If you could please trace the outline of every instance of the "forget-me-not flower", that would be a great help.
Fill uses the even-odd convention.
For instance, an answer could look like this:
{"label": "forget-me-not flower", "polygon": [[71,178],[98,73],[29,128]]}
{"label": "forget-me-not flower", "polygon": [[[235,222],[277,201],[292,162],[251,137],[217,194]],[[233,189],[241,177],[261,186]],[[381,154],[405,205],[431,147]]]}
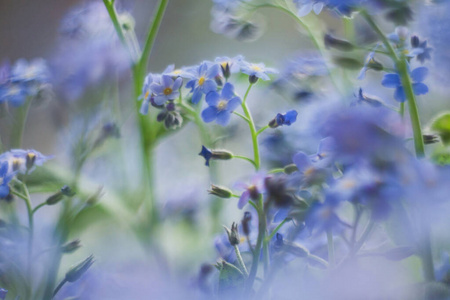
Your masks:
{"label": "forget-me-not flower", "polygon": [[267,74],[274,74],[278,73],[278,71],[272,68],[270,68],[266,67],[264,63],[260,63],[256,64],[243,61],[241,65],[241,72],[250,76],[251,77],[260,78],[263,80],[270,80],[270,78]]}
{"label": "forget-me-not flower", "polygon": [[186,83],[186,88],[191,88],[191,92],[193,93],[191,102],[195,104],[201,100],[203,94],[208,94],[209,92],[216,91],[217,87],[217,83],[214,79],[219,73],[219,65],[215,64],[208,66],[208,62],[204,62],[199,66],[198,66],[193,75],[193,79]]}
{"label": "forget-me-not flower", "polygon": [[[395,73],[389,73],[384,76],[382,82],[382,86],[390,88],[396,88],[394,95],[395,100],[402,102],[406,101],[406,97],[404,89],[399,74]],[[412,86],[414,94],[418,95],[422,95],[428,93],[428,87],[423,83],[428,73],[428,69],[425,67],[420,67],[413,70],[410,74],[412,81]]]}
{"label": "forget-me-not flower", "polygon": [[206,99],[207,104],[208,103],[209,107],[202,111],[201,115],[203,120],[207,123],[211,122],[215,120],[217,124],[222,126],[226,126],[229,122],[232,112],[238,107],[241,102],[240,98],[234,94],[234,86],[230,83],[226,83],[223,88],[220,94],[214,91],[207,94]]}
{"label": "forget-me-not flower", "polygon": [[169,100],[173,100],[179,96],[179,89],[182,85],[183,81],[181,77],[177,77],[174,81],[171,76],[166,75],[162,75],[160,83],[154,82],[150,84],[150,88],[153,92],[155,94],[154,98],[154,102],[158,105],[162,105]]}

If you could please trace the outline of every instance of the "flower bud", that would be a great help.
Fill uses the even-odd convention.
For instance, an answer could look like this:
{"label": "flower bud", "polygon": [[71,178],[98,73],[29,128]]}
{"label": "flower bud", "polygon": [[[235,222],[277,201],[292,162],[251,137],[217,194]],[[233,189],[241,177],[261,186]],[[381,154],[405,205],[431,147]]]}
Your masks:
{"label": "flower bud", "polygon": [[74,196],[76,194],[66,185],[61,188],[61,190],[47,198],[46,203],[48,205],[54,205],[63,200],[65,196],[70,197]]}
{"label": "flower bud", "polygon": [[346,40],[336,38],[329,34],[326,34],[324,37],[324,43],[326,48],[334,48],[341,51],[351,51],[354,49],[354,45],[348,41]]}
{"label": "flower bud", "polygon": [[298,169],[296,165],[294,164],[290,164],[284,167],[284,173],[289,175],[290,174],[294,173],[294,172],[298,171]]}
{"label": "flower bud", "polygon": [[437,143],[441,140],[439,140],[439,136],[438,135],[428,134],[424,134],[423,136],[424,144],[432,144]]}
{"label": "flower bud", "polygon": [[212,183],[211,188],[208,192],[209,194],[214,195],[218,197],[228,199],[226,198],[231,198],[233,194],[231,190],[225,187],[214,185]]}
{"label": "flower bud", "polygon": [[252,217],[251,213],[247,211],[247,212],[244,213],[244,216],[241,222],[243,232],[247,237],[250,233],[250,224]]}
{"label": "flower bud", "polygon": [[76,281],[91,267],[94,262],[94,258],[93,255],[91,255],[83,261],[78,264],[74,266],[67,272],[65,276],[65,280],[72,283]]}
{"label": "flower bud", "polygon": [[231,74],[230,67],[228,62],[226,62],[220,65],[221,67],[222,73],[224,77],[228,79],[229,78]]}
{"label": "flower bud", "polygon": [[249,78],[249,83],[251,84],[255,84],[258,80],[259,78],[255,75],[250,75]]}
{"label": "flower bud", "polygon": [[26,156],[26,168],[29,170],[34,166],[36,158],[36,154],[32,152],[28,152]]}
{"label": "flower bud", "polygon": [[224,226],[225,229],[227,233],[229,242],[233,246],[239,245],[240,241],[240,238],[237,226],[238,225],[234,222],[233,221],[231,228],[231,230],[228,228]]}
{"label": "flower bud", "polygon": [[75,240],[69,242],[61,246],[61,251],[64,253],[71,253],[75,251],[81,247],[80,241],[79,239],[75,239]]}

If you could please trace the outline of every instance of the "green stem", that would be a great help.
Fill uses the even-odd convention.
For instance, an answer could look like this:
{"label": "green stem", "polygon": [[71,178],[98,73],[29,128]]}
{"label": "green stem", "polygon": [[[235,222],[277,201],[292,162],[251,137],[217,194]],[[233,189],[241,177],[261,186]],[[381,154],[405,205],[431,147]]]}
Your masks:
{"label": "green stem", "polygon": [[290,220],[288,219],[287,218],[283,220],[271,233],[268,237],[266,237],[265,241],[266,243],[270,242],[270,241],[282,226],[288,221]]}
{"label": "green stem", "polygon": [[255,162],[251,159],[247,157],[243,156],[235,155],[233,155],[233,158],[236,158],[248,161],[249,162],[254,166],[256,167],[256,166]]}
{"label": "green stem", "polygon": [[258,203],[255,207],[257,211],[258,215],[258,233],[257,242],[253,253],[253,257],[251,269],[247,280],[246,285],[247,293],[250,293],[252,289],[254,281],[256,277],[259,261],[259,259],[266,229],[266,221],[264,213],[264,208],[263,199],[260,195]]}
{"label": "green stem", "polygon": [[[408,99],[408,105],[414,136],[414,141],[416,156],[419,158],[425,157],[425,153],[422,133],[418,110],[416,101],[411,82],[409,75],[407,63],[405,58],[403,57],[399,59],[394,49],[387,38],[382,31],[374,21],[372,17],[365,11],[362,11],[362,15],[370,26],[375,31],[382,41],[384,45],[390,54],[396,66],[398,71],[401,78],[402,85],[404,89],[406,98]],[[401,106],[400,108],[401,116],[404,111],[404,107]]]}
{"label": "green stem", "polygon": [[55,289],[53,293],[53,295],[52,299],[54,298],[59,291],[64,285],[67,282],[65,278],[58,284],[58,285]]}
{"label": "green stem", "polygon": [[244,263],[238,247],[237,245],[234,245],[235,252],[240,269],[244,274],[247,278],[249,274],[246,267]]}
{"label": "green stem", "polygon": [[23,105],[17,108],[14,123],[14,127],[12,128],[11,137],[10,136],[11,142],[10,141],[11,148],[22,148],[22,144],[24,132],[25,127],[29,110],[31,103],[32,102],[30,97],[28,97]]}
{"label": "green stem", "polygon": [[249,126],[252,139],[254,156],[255,167],[256,171],[260,169],[260,158],[258,141],[257,137],[258,137],[255,125],[252,116],[246,103],[246,100],[248,96],[250,90],[253,84],[250,84],[245,94],[243,101],[241,105],[243,110],[246,117],[249,121]]}
{"label": "green stem", "polygon": [[243,119],[248,123],[250,123],[250,120],[246,117],[243,115],[239,113],[234,111],[233,113],[236,115],[237,115]]}
{"label": "green stem", "polygon": [[326,231],[327,236],[328,254],[328,258],[330,266],[333,267],[335,266],[335,257],[334,244],[332,230],[330,229]]}
{"label": "green stem", "polygon": [[263,127],[257,131],[257,135],[259,135],[260,134],[271,126],[267,125]]}
{"label": "green stem", "polygon": [[269,174],[282,173],[284,172],[284,168],[276,168],[274,169],[273,169],[267,172]]}
{"label": "green stem", "polygon": [[48,203],[44,202],[40,204],[35,207],[32,211],[33,215],[34,214],[41,208],[47,205],[47,204]]}

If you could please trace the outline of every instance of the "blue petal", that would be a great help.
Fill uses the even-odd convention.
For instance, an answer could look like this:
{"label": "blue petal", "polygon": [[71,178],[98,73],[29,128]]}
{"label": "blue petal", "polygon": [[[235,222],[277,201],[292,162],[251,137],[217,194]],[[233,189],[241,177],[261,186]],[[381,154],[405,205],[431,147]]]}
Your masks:
{"label": "blue petal", "polygon": [[399,102],[405,102],[406,98],[403,87],[401,86],[400,86],[396,88],[394,95],[395,100],[397,100]]}
{"label": "blue petal", "polygon": [[222,126],[226,126],[229,122],[231,115],[228,111],[224,110],[225,111],[222,111],[217,114],[216,123]]}
{"label": "blue petal", "polygon": [[415,82],[421,82],[425,79],[428,74],[428,69],[425,67],[421,67],[414,69],[411,73],[411,77],[414,83]]}
{"label": "blue petal", "polygon": [[151,92],[152,90],[154,94],[163,94],[164,88],[163,86],[155,83],[152,83],[150,86]]}
{"label": "blue petal", "polygon": [[384,75],[383,79],[381,83],[384,87],[392,88],[396,88],[399,86],[401,86],[401,83],[400,78],[398,74],[390,73],[385,75]]}
{"label": "blue petal", "polygon": [[203,93],[208,94],[209,92],[216,91],[217,87],[217,85],[215,81],[213,80],[206,80],[203,85],[202,87]]}
{"label": "blue petal", "polygon": [[223,88],[221,94],[223,98],[228,100],[234,97],[234,86],[230,83],[226,83]]}
{"label": "blue petal", "polygon": [[183,82],[183,79],[180,77],[178,77],[175,81],[172,88],[174,89],[172,90],[178,90],[181,86]]}
{"label": "blue petal", "polygon": [[319,3],[315,3],[313,6],[313,9],[316,15],[320,14],[320,13],[322,10],[324,6],[325,5],[321,2],[317,2]]}
{"label": "blue petal", "polygon": [[212,79],[219,74],[219,65],[217,64],[215,64],[211,66],[208,70],[206,76],[208,79]]}
{"label": "blue petal", "polygon": [[6,174],[8,170],[8,162],[6,161],[2,163],[0,167],[0,178],[4,177]]}
{"label": "blue petal", "polygon": [[154,102],[158,105],[162,105],[169,100],[167,96],[165,95],[158,95],[154,97]]}
{"label": "blue petal", "polygon": [[211,92],[207,94],[205,99],[206,99],[207,104],[210,106],[217,106],[218,103],[220,98],[219,94],[216,92]]}
{"label": "blue petal", "polygon": [[217,110],[215,107],[209,106],[204,110],[202,111],[201,116],[204,122],[207,123],[211,122],[216,119],[217,115]]}
{"label": "blue petal", "polygon": [[161,80],[162,84],[165,88],[168,87],[172,87],[173,83],[173,79],[170,76],[166,75],[162,75],[162,79]]}
{"label": "blue petal", "polygon": [[241,103],[241,101],[239,97],[235,97],[233,98],[229,101],[227,105],[227,109],[229,112],[233,112]]}
{"label": "blue petal", "polygon": [[149,101],[145,100],[143,100],[141,105],[140,112],[140,113],[144,115],[148,114],[149,106]]}
{"label": "blue petal", "polygon": [[194,80],[191,80],[187,82],[185,87],[189,89],[190,88],[192,93],[193,90],[195,86],[196,80],[197,79],[192,79]]}
{"label": "blue petal", "polygon": [[304,153],[302,152],[298,152],[298,153],[294,155],[293,160],[294,163],[297,167],[300,172],[303,172],[311,166],[312,164],[309,157]]}
{"label": "blue petal", "polygon": [[202,96],[202,91],[198,88],[196,88],[193,93],[193,95],[191,100],[193,104],[196,104],[201,100]]}
{"label": "blue petal", "polygon": [[414,93],[414,94],[418,95],[422,95],[427,94],[429,90],[427,86],[423,83],[419,82],[420,83],[415,83],[412,85]]}
{"label": "blue petal", "polygon": [[8,196],[9,192],[9,186],[5,184],[6,185],[0,185],[0,198],[6,198],[4,197]]}

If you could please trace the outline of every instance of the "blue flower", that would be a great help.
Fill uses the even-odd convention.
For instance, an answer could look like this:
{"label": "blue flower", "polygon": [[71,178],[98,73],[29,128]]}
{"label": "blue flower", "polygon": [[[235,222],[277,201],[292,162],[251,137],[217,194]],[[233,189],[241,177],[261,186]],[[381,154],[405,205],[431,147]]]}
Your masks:
{"label": "blue flower", "polygon": [[24,59],[21,59],[16,62],[11,71],[11,80],[14,82],[19,81],[24,82],[28,82],[35,81],[41,83],[47,81],[49,76],[48,69],[46,63],[43,59],[38,58],[33,60],[29,63]]}
{"label": "blue flower", "polygon": [[212,157],[212,153],[211,150],[202,145],[202,149],[200,153],[199,154],[199,155],[204,157],[205,159],[205,165],[208,166],[209,166],[209,162]]}
{"label": "blue flower", "polygon": [[433,48],[427,46],[427,42],[426,40],[421,42],[418,36],[412,36],[411,39],[411,45],[413,48],[410,53],[410,55],[415,56],[422,64],[427,60],[431,60],[431,53],[433,49]]}
{"label": "blue flower", "polygon": [[331,177],[330,176],[329,172],[319,164],[314,163],[310,156],[307,155],[303,152],[299,152],[293,156],[293,162],[297,167],[301,182],[303,186],[308,186],[316,184],[320,184],[324,182]]}
{"label": "blue flower", "polygon": [[215,62],[219,64],[222,70],[223,76],[227,78],[231,75],[230,74],[236,73],[240,71],[240,67],[241,63],[244,59],[242,55],[237,56],[233,58],[225,57],[216,57]]}
{"label": "blue flower", "polygon": [[341,229],[341,228],[344,223],[341,221],[336,212],[342,202],[336,197],[331,194],[327,194],[324,203],[314,202],[310,207],[306,216],[305,223],[311,232],[314,230],[317,235],[325,231],[333,230],[333,233]]}
{"label": "blue flower", "polygon": [[183,67],[180,69],[175,69],[175,65],[174,64],[170,64],[162,73],[163,75],[167,75],[175,78],[179,77],[186,78],[190,79],[194,77],[191,68],[187,67]]}
{"label": "blue flower", "polygon": [[201,100],[203,94],[208,94],[209,92],[216,91],[217,87],[217,84],[214,79],[219,73],[219,64],[214,64],[209,67],[207,62],[203,62],[200,66],[198,66],[193,75],[193,79],[186,83],[186,88],[191,88],[191,92],[193,93],[191,102],[195,104]]}
{"label": "blue flower", "polygon": [[10,190],[8,184],[11,180],[13,178],[14,174],[13,172],[8,172],[9,168],[9,165],[7,161],[1,161],[0,164],[0,199],[4,198],[9,195]]}
{"label": "blue flower", "polygon": [[27,98],[30,94],[29,90],[29,86],[24,83],[20,82],[16,82],[18,83],[9,83],[1,84],[0,87],[0,103],[3,102],[7,102],[16,107],[21,105],[24,104]]}
{"label": "blue flower", "polygon": [[256,63],[251,63],[243,61],[241,65],[241,72],[250,76],[251,77],[261,78],[263,80],[270,80],[270,78],[267,74],[274,74],[278,73],[278,71],[272,68],[267,68],[264,63],[254,64]]}
{"label": "blue flower", "polygon": [[336,145],[334,139],[331,137],[326,137],[320,141],[317,151],[317,153],[310,156],[311,161],[314,163],[323,167],[328,167],[332,164]]}
{"label": "blue flower", "polygon": [[276,122],[278,125],[279,126],[285,125],[289,126],[296,121],[297,117],[298,114],[296,110],[291,110],[283,114],[278,113],[276,116]]}
{"label": "blue flower", "polygon": [[8,291],[2,288],[0,288],[0,299],[4,300],[5,299],[8,292]]}
{"label": "blue flower", "polygon": [[383,100],[382,100],[376,96],[367,94],[363,92],[362,88],[360,88],[358,94],[356,98],[356,101],[352,102],[351,106],[352,105],[360,105],[364,103],[365,103],[373,107],[380,107],[384,105],[384,104]]}
{"label": "blue flower", "polygon": [[[390,73],[383,76],[382,85],[389,88],[395,88],[394,98],[398,101],[402,102],[406,101],[406,98],[403,86],[402,85],[400,76],[396,73]],[[410,74],[410,76],[413,82],[412,85],[414,94],[418,95],[422,95],[428,93],[428,86],[421,82],[426,78],[429,70],[425,67],[420,67],[413,70]]]}
{"label": "blue flower", "polygon": [[161,82],[159,83],[154,82],[150,84],[150,88],[153,92],[155,94],[154,101],[157,105],[162,105],[169,100],[173,100],[179,96],[179,89],[182,85],[183,81],[181,77],[177,77],[174,81],[171,76],[165,75],[161,75]]}
{"label": "blue flower", "polygon": [[24,173],[28,172],[29,173],[33,171],[35,166],[41,166],[45,162],[54,156],[46,156],[35,150],[13,149],[0,155],[0,161],[4,160],[8,162],[8,168],[9,172],[17,172]]}
{"label": "blue flower", "polygon": [[150,85],[154,82],[159,82],[160,80],[159,76],[151,74],[148,74],[145,78],[143,86],[141,95],[138,98],[138,100],[142,100],[140,111],[141,114],[146,115],[148,112],[150,103],[151,103],[154,96],[151,89],[150,90]]}
{"label": "blue flower", "polygon": [[229,122],[231,114],[239,105],[241,102],[240,98],[234,94],[234,86],[230,83],[226,83],[223,88],[219,96],[219,93],[214,91],[207,94],[206,99],[207,104],[208,103],[209,107],[202,111],[201,115],[204,122],[208,123],[216,120],[216,123],[222,126],[226,126]]}

